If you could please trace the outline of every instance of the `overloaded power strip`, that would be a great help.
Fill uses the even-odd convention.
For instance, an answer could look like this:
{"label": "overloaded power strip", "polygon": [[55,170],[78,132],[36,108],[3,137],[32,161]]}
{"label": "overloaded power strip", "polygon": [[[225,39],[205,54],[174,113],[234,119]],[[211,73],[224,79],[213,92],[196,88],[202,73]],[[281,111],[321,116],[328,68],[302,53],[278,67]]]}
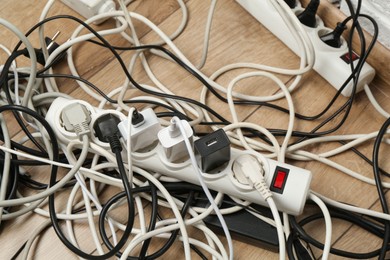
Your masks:
{"label": "overloaded power strip", "polygon": [[[266,183],[271,191],[278,210],[294,215],[302,213],[310,186],[312,176],[310,171],[287,164],[278,162],[267,158],[258,153],[230,148],[229,140],[223,130],[219,130],[201,138],[194,136],[191,128],[187,121],[182,120],[186,133],[187,138],[195,140],[194,144],[199,160],[199,168],[203,171],[202,176],[208,188],[244,200],[261,205],[268,206],[266,202],[249,181],[245,171],[256,171],[256,174],[263,174]],[[133,113],[131,123],[127,122],[127,117],[119,111],[99,109],[82,100],[69,100],[62,98],[57,98],[52,104],[47,114],[46,119],[51,125],[55,131],[59,140],[65,144],[78,139],[74,131],[69,125],[63,112],[79,105],[90,115],[89,129],[92,134],[90,138],[93,143],[110,151],[109,145],[99,140],[93,130],[95,123],[108,114],[117,118],[119,123],[118,128],[124,141],[129,137],[134,145],[132,149],[131,159],[133,164],[148,171],[157,172],[169,177],[199,185],[198,173],[193,167],[188,157],[188,152],[184,150],[183,145],[184,138],[173,124],[163,129],[160,125],[157,117],[151,109],[146,109],[142,111]],[[130,124],[131,130],[127,130]]]}
{"label": "overloaded power strip", "polygon": [[[314,69],[338,91],[351,74],[351,70],[350,63],[353,62],[355,66],[358,62],[358,55],[355,53],[350,57],[347,42],[341,36],[340,44],[332,46],[324,40],[324,36],[332,32],[334,29],[327,28],[319,16],[315,15],[313,21],[304,21],[301,18],[302,25],[306,31],[311,41],[314,48],[315,56]],[[300,47],[290,32],[286,24],[283,20],[280,14],[270,2],[276,0],[235,0],[248,12],[277,37],[296,54],[299,56]],[[358,81],[356,92],[362,91],[364,85],[370,83],[373,79],[375,75],[375,70],[366,62],[361,71]],[[309,11],[315,14],[319,1],[313,1],[312,7],[308,6],[305,10],[301,5],[299,1],[291,0],[285,2],[289,4],[292,13],[296,16],[300,16],[304,11]],[[353,88],[353,81],[351,80],[341,93],[347,97],[351,96]]]}

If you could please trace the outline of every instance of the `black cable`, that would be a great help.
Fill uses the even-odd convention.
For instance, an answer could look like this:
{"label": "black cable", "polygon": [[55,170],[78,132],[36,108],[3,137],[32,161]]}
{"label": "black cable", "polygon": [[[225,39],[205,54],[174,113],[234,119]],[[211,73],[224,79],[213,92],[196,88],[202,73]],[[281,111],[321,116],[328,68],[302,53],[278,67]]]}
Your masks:
{"label": "black cable", "polygon": [[[214,116],[220,120],[224,122],[224,118],[214,111],[207,106],[200,102],[186,97],[177,96],[149,90],[143,87],[139,84],[134,79],[128,71],[126,66],[124,62],[121,57],[115,49],[110,45],[108,41],[97,32],[90,26],[81,20],[75,17],[67,15],[59,15],[47,18],[41,21],[32,27],[26,34],[26,37],[37,28],[46,23],[53,20],[60,19],[69,19],[75,21],[80,24],[86,29],[96,36],[111,52],[117,60],[119,64],[126,76],[133,85],[138,89],[145,93],[165,98],[182,101],[196,105],[202,108],[207,110]],[[182,62],[183,66],[192,74],[199,80],[203,83],[208,84],[203,78],[184,63],[180,59],[176,59],[181,62]],[[15,50],[16,50],[20,47],[21,41],[16,45]],[[162,47],[156,45],[155,48],[160,49],[165,49]],[[45,67],[44,71],[48,67]]]}
{"label": "black cable", "polygon": [[[0,75],[0,84],[1,88],[5,93],[9,104],[12,105],[14,104],[8,88],[7,79],[8,72],[11,66],[13,61],[18,57],[26,53],[26,52],[25,48],[24,50],[13,52],[6,61],[4,65],[3,69]],[[45,150],[36,140],[31,134],[29,130],[28,130],[19,114],[14,111],[12,111],[14,117],[19,125],[23,131],[39,150],[44,153]]]}
{"label": "black cable", "polygon": [[[381,143],[384,136],[385,135],[390,124],[390,119],[387,119],[381,128],[375,141],[373,151],[373,169],[377,190],[383,212],[386,214],[389,214],[389,209],[387,201],[381,180],[379,168],[379,152]],[[385,259],[387,248],[390,238],[390,222],[385,220],[385,230],[383,238],[383,241],[380,253],[379,259]]]}
{"label": "black cable", "polygon": [[[303,240],[320,249],[324,249],[324,245],[307,234],[305,230],[297,223],[294,217],[290,216],[289,218],[291,226],[295,230],[293,231],[298,233],[298,237]],[[380,254],[380,250],[375,250],[370,252],[364,253],[355,253],[342,250],[333,248],[330,248],[330,253],[340,256],[349,258],[354,259],[366,259],[376,257]]]}
{"label": "black cable", "polygon": [[[148,228],[148,232],[149,232],[155,229],[156,224],[157,220],[158,206],[157,188],[151,183],[149,183],[150,187],[151,194],[150,194],[152,198],[151,205],[152,210],[150,218],[150,223]],[[152,238],[148,238],[150,239],[145,240],[143,244],[140,252],[139,257],[140,260],[144,260],[145,258]]]}

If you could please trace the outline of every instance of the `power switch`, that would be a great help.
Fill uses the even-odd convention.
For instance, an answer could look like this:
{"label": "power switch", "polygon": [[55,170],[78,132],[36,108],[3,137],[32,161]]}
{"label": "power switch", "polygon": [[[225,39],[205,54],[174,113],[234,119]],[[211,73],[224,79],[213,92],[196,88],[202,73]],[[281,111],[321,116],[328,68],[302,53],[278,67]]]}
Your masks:
{"label": "power switch", "polygon": [[279,167],[276,167],[271,185],[271,191],[273,191],[279,193],[283,193],[284,188],[288,177],[289,171],[289,169],[284,168],[277,166]]}

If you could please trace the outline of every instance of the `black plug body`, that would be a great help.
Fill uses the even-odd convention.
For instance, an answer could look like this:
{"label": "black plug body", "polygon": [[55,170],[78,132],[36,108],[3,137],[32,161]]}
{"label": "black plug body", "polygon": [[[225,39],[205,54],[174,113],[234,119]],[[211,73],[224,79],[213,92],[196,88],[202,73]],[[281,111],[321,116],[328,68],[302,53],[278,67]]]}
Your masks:
{"label": "black plug body", "polygon": [[347,27],[343,24],[342,23],[338,23],[335,29],[331,32],[320,37],[321,40],[328,45],[335,48],[339,48],[342,45],[341,36],[343,32]]}
{"label": "black plug body", "polygon": [[221,166],[230,160],[230,142],[223,128],[218,130],[199,139],[194,142],[194,146],[196,151],[200,157],[201,166],[202,172],[208,173],[216,168]]}
{"label": "black plug body", "polygon": [[320,1],[318,0],[311,0],[310,2],[304,11],[297,16],[301,23],[309,27],[314,28],[316,27],[316,13],[318,9]]}
{"label": "black plug body", "polygon": [[296,0],[284,0],[289,7],[293,9],[294,8],[296,7]]}
{"label": "black plug body", "polygon": [[133,112],[131,121],[132,125],[136,127],[139,126],[144,123],[144,116],[136,110],[133,111]]}
{"label": "black plug body", "polygon": [[[54,38],[45,37],[45,41],[47,48],[48,53],[49,55],[55,51],[60,45],[54,41],[55,39],[59,34],[59,32],[58,32],[52,37]],[[35,50],[37,61],[40,64],[44,66],[46,63],[42,48],[41,50],[36,48],[33,50]],[[66,57],[66,50],[65,50],[62,52],[56,57],[55,58],[51,64],[51,66],[53,66],[57,64],[61,61]],[[29,58],[31,57],[27,51],[26,52],[24,55]]]}
{"label": "black plug body", "polygon": [[106,114],[97,119],[93,127],[96,134],[99,140],[103,142],[109,143],[111,148],[112,152],[121,151],[122,151],[122,147],[119,139],[120,137],[120,133],[118,127],[119,122],[120,124],[120,119],[114,115],[112,114]]}

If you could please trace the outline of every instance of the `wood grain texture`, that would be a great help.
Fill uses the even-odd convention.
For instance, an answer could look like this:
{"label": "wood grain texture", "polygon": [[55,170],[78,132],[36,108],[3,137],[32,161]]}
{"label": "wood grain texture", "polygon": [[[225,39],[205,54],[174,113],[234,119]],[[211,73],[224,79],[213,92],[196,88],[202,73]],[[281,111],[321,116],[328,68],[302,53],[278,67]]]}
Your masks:
{"label": "wood grain texture", "polygon": [[[208,75],[225,65],[237,62],[252,62],[287,68],[295,68],[299,66],[298,58],[233,0],[220,0],[217,5],[212,27],[208,57],[203,72]],[[313,171],[312,189],[331,198],[367,208],[379,209],[375,187],[356,180],[318,162],[302,162],[288,161]],[[87,44],[80,44],[75,49],[75,61],[81,76],[91,81],[106,94],[123,83],[125,76],[111,53],[106,50]],[[190,16],[186,29],[174,42],[191,62],[197,64],[201,55],[205,24],[210,1],[194,0],[186,1]],[[312,115],[319,112],[335,94],[335,90],[315,72],[305,74],[299,87],[293,94],[297,112],[307,115]],[[203,85],[175,64],[152,55],[148,55],[148,60],[154,73],[173,93],[191,98],[198,99]],[[0,259],[10,259],[36,227],[47,219],[32,213],[14,220],[3,222],[0,231]],[[174,32],[181,20],[181,13],[176,0],[161,1],[157,0],[134,1],[128,8],[146,16],[159,26],[167,34]],[[364,94],[358,94],[349,118],[337,134],[366,133],[378,130],[385,119],[376,113]],[[5,0],[0,11],[0,16],[12,22],[24,32],[37,21],[45,1],[35,1]],[[347,223],[335,221],[332,240],[335,246],[350,250],[360,250],[364,241],[373,241],[367,249],[378,247],[379,242]],[[240,119],[256,123],[262,126],[274,128],[286,128],[288,119],[286,115],[261,106],[240,106],[237,111]],[[31,252],[31,259],[78,259],[63,246],[51,228],[50,229],[43,233]],[[373,91],[379,102],[389,111],[390,79],[385,70],[389,71],[388,64],[383,62],[390,54],[388,50],[379,47],[375,49],[370,63],[378,70],[380,81],[376,81]],[[254,78],[240,81],[235,90],[256,96],[269,95],[278,91],[277,87],[266,78]],[[277,259],[279,254],[235,240],[235,259]],[[372,178],[372,171],[370,166],[364,163],[353,154],[349,152],[331,159]],[[57,80],[60,90],[74,97],[96,104],[73,80]],[[59,21],[48,24],[45,28],[46,34],[51,35],[59,29],[62,33],[59,41],[64,42],[76,27],[72,21]],[[87,222],[80,221],[77,225],[78,238],[86,251],[94,252]],[[319,14],[329,26],[333,25],[334,17],[341,17],[333,7],[323,3]],[[157,39],[156,34],[141,23],[135,23],[142,42],[149,43]],[[231,116],[227,105],[213,97],[209,97],[208,104],[226,118],[231,120]],[[11,48],[19,41],[8,30],[0,30],[1,43]],[[57,0],[49,15],[64,14],[79,16]],[[317,224],[307,226],[307,231],[322,242],[324,237],[323,223]],[[175,245],[162,259],[183,259],[183,251],[181,245]],[[151,83],[139,63],[132,74],[137,81],[146,84]],[[250,70],[241,69],[227,73],[216,80],[223,86],[239,74]],[[295,130],[308,131],[318,124],[320,120],[312,122],[297,120]],[[337,144],[325,144],[311,147],[310,151],[317,153],[339,146]],[[372,141],[358,148],[369,158],[372,152]],[[122,45],[126,42],[119,36],[110,36],[106,38],[114,45]],[[44,180],[46,173],[45,169],[35,168],[31,170]],[[126,63],[131,59],[132,52],[121,51],[120,55]],[[334,111],[347,100],[342,96],[335,104]],[[16,129],[12,133],[18,141],[24,135]],[[55,69],[66,74],[69,70],[63,64]],[[292,77],[278,75],[283,82],[291,83]],[[94,27],[98,29],[109,28],[113,25],[110,21],[106,24]],[[58,198],[59,207],[65,203],[65,194]],[[141,95],[140,91],[130,90],[128,96]],[[118,190],[113,189],[104,194],[108,198]],[[34,44],[38,43],[36,34],[32,34],[31,40]],[[341,118],[339,117],[330,123],[330,127],[335,126]],[[197,230],[191,230],[191,235],[201,237]],[[162,240],[152,246],[153,250],[161,246]],[[286,102],[282,100],[274,103],[286,107]],[[383,160],[384,167],[390,168],[390,162]],[[0,63],[4,63],[6,56],[1,54]],[[21,64],[28,64],[28,59],[20,59]],[[320,251],[315,251],[316,256],[320,257]],[[168,216],[170,211],[164,211]],[[146,214],[151,213],[146,209]]]}

